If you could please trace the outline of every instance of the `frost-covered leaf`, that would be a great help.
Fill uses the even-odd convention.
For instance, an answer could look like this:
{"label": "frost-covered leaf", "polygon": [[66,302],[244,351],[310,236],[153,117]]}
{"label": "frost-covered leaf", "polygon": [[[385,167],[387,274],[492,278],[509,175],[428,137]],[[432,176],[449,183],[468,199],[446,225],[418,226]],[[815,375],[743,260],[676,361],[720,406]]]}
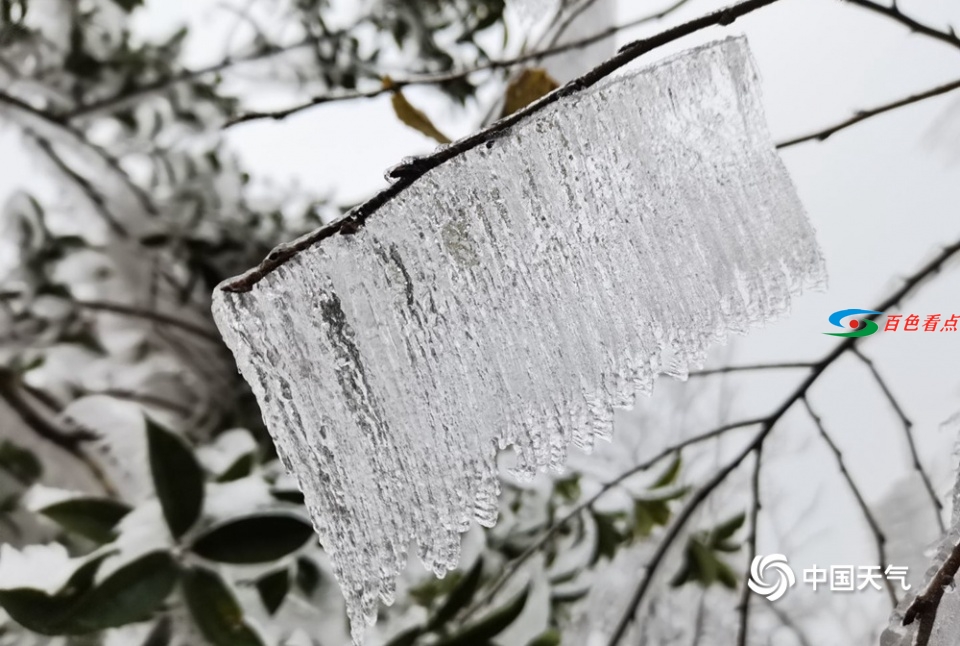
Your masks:
{"label": "frost-covered leaf", "polygon": [[160,501],[164,516],[174,538],[179,538],[195,523],[201,512],[204,492],[203,473],[190,448],[182,439],[147,418],[147,434],[150,466],[157,497]]}
{"label": "frost-covered leaf", "polygon": [[191,550],[202,557],[218,562],[238,564],[253,564],[277,560],[299,549],[314,537],[311,525],[302,518],[290,514],[276,513],[261,513],[227,521],[202,532],[191,545]]}
{"label": "frost-covered leaf", "polygon": [[[303,249],[246,291],[215,291],[214,311],[219,327],[257,397],[283,460],[295,472],[323,544],[328,547],[356,632],[375,616],[378,594],[387,593],[386,580],[403,570],[408,546],[414,541],[427,567],[438,573],[457,567],[460,536],[473,518],[490,527],[498,517],[497,447],[513,446],[518,477],[563,466],[569,444],[588,449],[612,432],[613,407],[630,405],[637,392],[648,392],[660,372],[679,374],[701,363],[710,345],[783,314],[794,294],[823,282],[823,263],[812,229],[766,130],[753,64],[743,40],[734,39],[697,49],[562,98],[486,142],[457,155],[396,193],[361,223]],[[401,178],[418,164],[411,162],[391,174]]]}

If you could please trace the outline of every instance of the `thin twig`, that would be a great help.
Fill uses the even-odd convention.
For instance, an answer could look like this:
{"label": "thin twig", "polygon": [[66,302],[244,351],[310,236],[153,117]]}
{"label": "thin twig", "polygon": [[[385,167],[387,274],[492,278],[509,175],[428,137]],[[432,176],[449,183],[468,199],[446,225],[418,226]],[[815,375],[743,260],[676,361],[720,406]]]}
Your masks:
{"label": "thin twig", "polygon": [[812,362],[786,362],[782,363],[762,364],[755,364],[735,366],[725,366],[717,368],[708,369],[693,371],[688,374],[689,378],[706,376],[736,372],[760,371],[786,369],[808,369],[814,367],[816,364]]}
{"label": "thin twig", "polygon": [[954,47],[960,48],[960,38],[952,27],[948,27],[947,31],[941,31],[920,22],[902,13],[897,4],[896,0],[889,6],[880,4],[871,0],[845,0],[849,3],[880,14],[893,19],[908,27],[912,31],[946,43]]}
{"label": "thin twig", "polygon": [[752,505],[750,511],[750,533],[747,539],[748,550],[747,559],[747,573],[744,577],[744,582],[739,603],[739,617],[738,646],[746,646],[749,632],[749,620],[751,592],[749,587],[746,583],[751,565],[757,554],[758,521],[761,508],[760,477],[762,462],[763,443],[761,443],[755,450],[754,466],[751,484]]}
{"label": "thin twig", "polygon": [[184,417],[189,417],[192,413],[190,408],[177,402],[151,394],[121,389],[104,389],[102,390],[92,390],[83,392],[85,396],[102,396],[134,402],[149,406],[166,409]]}
{"label": "thin twig", "polygon": [[75,300],[74,303],[79,307],[95,311],[103,311],[140,319],[152,321],[179,328],[206,340],[222,344],[222,339],[217,333],[206,327],[186,321],[173,316],[124,304],[100,301]]}
{"label": "thin twig", "polygon": [[[746,0],[738,4],[704,15],[647,38],[635,41],[621,48],[617,54],[586,73],[522,109],[471,135],[438,150],[433,154],[416,158],[393,169],[389,174],[393,181],[388,187],[335,222],[314,231],[292,242],[276,247],[259,266],[238,277],[221,285],[219,289],[229,292],[247,292],[265,276],[304,250],[324,239],[338,233],[354,233],[361,227],[367,218],[431,170],[460,155],[500,136],[515,125],[562,99],[592,86],[612,73],[646,53],[711,26],[726,26],[743,16],[774,3],[779,0]],[[576,43],[563,45],[571,49]]]}
{"label": "thin twig", "polygon": [[900,404],[881,375],[872,360],[855,347],[853,352],[867,367],[901,422],[910,452],[914,469],[918,472],[934,508],[934,512],[941,535],[947,531],[942,517],[943,505],[937,494],[930,478],[920,461],[913,432],[913,421],[907,417]]}
{"label": "thin twig", "polygon": [[854,116],[827,128],[778,143],[775,147],[782,149],[810,141],[823,141],[835,133],[878,115],[915,103],[960,89],[960,79],[954,81],[908,97],[869,109],[857,111]]}
{"label": "thin twig", "polygon": [[[651,559],[639,584],[608,643],[609,646],[616,646],[622,639],[642,603],[665,556],[685,525],[696,510],[726,479],[750,453],[757,449],[787,411],[804,396],[825,370],[848,351],[855,347],[859,337],[847,337],[812,368],[810,373],[774,412],[766,420],[762,429],[746,447],[731,461],[720,470],[690,498],[667,530]],[[943,248],[939,254],[906,280],[904,284],[874,309],[879,312],[892,309],[913,293],[926,279],[940,271],[946,262],[960,251],[960,239],[950,245]],[[863,317],[868,320],[875,320],[879,313]]]}
{"label": "thin twig", "polygon": [[[821,417],[814,410],[805,395],[802,400],[806,410],[816,426],[820,435],[834,454],[840,471],[857,502],[868,524],[876,542],[879,565],[882,571],[887,564],[886,545],[886,537],[870,508],[847,468],[841,451],[826,430]],[[889,578],[884,577],[885,584],[894,609],[899,602],[893,582]],[[858,352],[855,347],[853,352]]]}

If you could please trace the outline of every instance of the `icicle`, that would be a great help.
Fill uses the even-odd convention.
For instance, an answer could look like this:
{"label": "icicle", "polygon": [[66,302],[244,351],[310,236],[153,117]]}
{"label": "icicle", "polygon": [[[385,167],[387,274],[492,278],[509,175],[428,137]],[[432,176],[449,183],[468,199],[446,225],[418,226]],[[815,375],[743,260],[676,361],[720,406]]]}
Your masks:
{"label": "icicle", "polygon": [[459,536],[474,519],[489,527],[497,517],[496,450],[513,444],[521,474],[563,466],[569,443],[587,450],[612,430],[612,407],[630,405],[637,389],[648,392],[667,352],[677,373],[700,362],[708,345],[783,313],[793,293],[823,282],[822,259],[802,207],[766,131],[754,68],[744,39],[730,39],[601,83],[539,112],[488,145],[480,145],[433,170],[391,199],[352,233],[332,236],[292,257],[244,293],[216,292],[214,313],[226,341],[255,392],[284,463],[296,476],[346,597],[356,640],[375,615],[378,596],[388,601],[412,541],[425,564],[440,576],[458,564]]}

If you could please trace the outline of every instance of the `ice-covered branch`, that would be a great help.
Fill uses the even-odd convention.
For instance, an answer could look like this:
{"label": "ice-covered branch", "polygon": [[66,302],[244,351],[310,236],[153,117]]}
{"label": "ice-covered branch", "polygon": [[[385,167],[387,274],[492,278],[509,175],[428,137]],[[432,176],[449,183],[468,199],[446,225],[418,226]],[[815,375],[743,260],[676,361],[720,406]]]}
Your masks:
{"label": "ice-covered branch", "polygon": [[391,171],[392,185],[352,210],[344,217],[290,243],[275,248],[260,265],[234,280],[221,285],[220,289],[229,292],[246,292],[266,276],[304,250],[333,235],[355,233],[369,217],[431,170],[481,145],[492,143],[515,126],[563,99],[592,86],[645,53],[711,26],[732,24],[738,18],[776,2],[778,0],[746,0],[740,3],[681,24],[651,37],[635,41],[623,47],[615,56],[543,98],[482,130],[442,148],[430,155],[417,158]]}
{"label": "ice-covered branch", "polygon": [[906,611],[902,622],[904,626],[909,626],[919,620],[919,625],[914,646],[928,646],[932,636],[939,606],[944,595],[948,589],[953,589],[955,585],[954,580],[960,568],[960,543],[957,543],[952,550],[947,558],[931,580],[926,590],[913,601]]}

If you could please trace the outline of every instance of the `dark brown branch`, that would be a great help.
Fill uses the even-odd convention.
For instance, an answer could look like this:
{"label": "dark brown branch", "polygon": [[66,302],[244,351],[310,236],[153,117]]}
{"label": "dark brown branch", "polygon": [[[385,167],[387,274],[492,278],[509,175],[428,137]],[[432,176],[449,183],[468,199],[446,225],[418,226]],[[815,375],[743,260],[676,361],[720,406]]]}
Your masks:
{"label": "dark brown branch", "polygon": [[[494,139],[508,131],[515,125],[562,99],[590,87],[645,53],[712,26],[730,25],[738,18],[776,2],[778,0],[745,0],[739,4],[711,13],[681,24],[651,37],[635,41],[621,48],[617,54],[578,78],[513,114],[428,156],[420,157],[393,169],[390,174],[393,181],[391,185],[335,222],[314,231],[292,242],[275,248],[259,266],[236,278],[221,285],[220,289],[229,292],[247,292],[265,276],[304,250],[337,233],[352,233],[361,228],[367,218],[431,170],[471,149]],[[574,48],[576,42],[563,47]]]}
{"label": "dark brown branch", "polygon": [[808,369],[814,367],[816,364],[812,362],[783,362],[785,363],[757,364],[734,366],[725,366],[716,368],[693,371],[688,374],[688,378],[698,377],[737,372],[761,371],[785,369]]}
{"label": "dark brown branch", "polygon": [[907,27],[912,31],[946,43],[954,47],[960,48],[960,39],[952,27],[948,27],[947,31],[941,31],[924,24],[904,14],[898,7],[896,0],[889,6],[880,4],[871,0],[845,0],[849,3],[866,9],[893,19]]}
{"label": "dark brown branch", "polygon": [[747,540],[748,547],[747,562],[747,573],[745,574],[738,608],[739,612],[738,646],[747,646],[749,630],[750,596],[750,588],[746,583],[748,578],[751,565],[757,554],[757,542],[759,514],[762,506],[760,488],[760,476],[762,465],[762,457],[763,447],[760,443],[755,452],[755,460],[751,485],[752,504],[750,510],[749,519],[750,533]]}
{"label": "dark brown branch", "polygon": [[[841,451],[826,430],[821,417],[814,410],[805,395],[802,400],[806,410],[817,428],[820,435],[833,453],[838,464],[839,469],[862,512],[868,524],[876,542],[879,566],[882,570],[887,563],[886,546],[886,537],[870,508],[847,468]],[[885,584],[894,609],[899,602],[893,582],[889,578],[884,577]],[[853,352],[857,352],[856,347]]]}
{"label": "dark brown branch", "polygon": [[941,535],[947,531],[942,517],[943,505],[937,494],[930,478],[920,461],[913,433],[913,421],[906,416],[899,402],[893,394],[885,380],[881,376],[874,363],[858,349],[854,348],[853,352],[867,367],[903,426],[904,432],[911,455],[913,468],[918,472],[934,508],[934,513]]}
{"label": "dark brown branch", "polygon": [[821,130],[778,143],[776,147],[780,149],[786,148],[809,141],[823,141],[837,132],[843,130],[873,117],[916,103],[960,89],[960,79],[954,81],[908,97],[886,104],[877,107],[856,112],[851,118]]}
{"label": "dark brown branch", "polygon": [[[754,450],[758,449],[785,413],[804,396],[826,369],[855,346],[860,337],[847,337],[812,368],[810,373],[773,413],[766,418],[762,429],[742,451],[711,478],[691,497],[668,529],[652,557],[643,577],[631,599],[608,644],[615,646],[622,640],[637,611],[640,607],[663,560],[685,525],[696,510]],[[952,244],[943,248],[938,255],[906,280],[902,286],[876,307],[875,311],[882,312],[896,307],[927,279],[940,271],[946,262],[960,251],[960,239]],[[864,319],[873,320],[880,315],[867,315]]]}
{"label": "dark brown branch", "polygon": [[97,311],[103,311],[164,324],[184,330],[204,339],[218,344],[222,343],[222,339],[217,333],[206,327],[159,312],[138,308],[133,306],[110,302],[77,300],[73,303],[82,308]]}
{"label": "dark brown branch", "polygon": [[905,613],[902,624],[909,625],[918,619],[920,620],[915,646],[927,646],[932,635],[939,605],[946,590],[954,585],[954,580],[960,567],[960,542],[953,549],[948,557],[930,583],[925,592],[917,596]]}

